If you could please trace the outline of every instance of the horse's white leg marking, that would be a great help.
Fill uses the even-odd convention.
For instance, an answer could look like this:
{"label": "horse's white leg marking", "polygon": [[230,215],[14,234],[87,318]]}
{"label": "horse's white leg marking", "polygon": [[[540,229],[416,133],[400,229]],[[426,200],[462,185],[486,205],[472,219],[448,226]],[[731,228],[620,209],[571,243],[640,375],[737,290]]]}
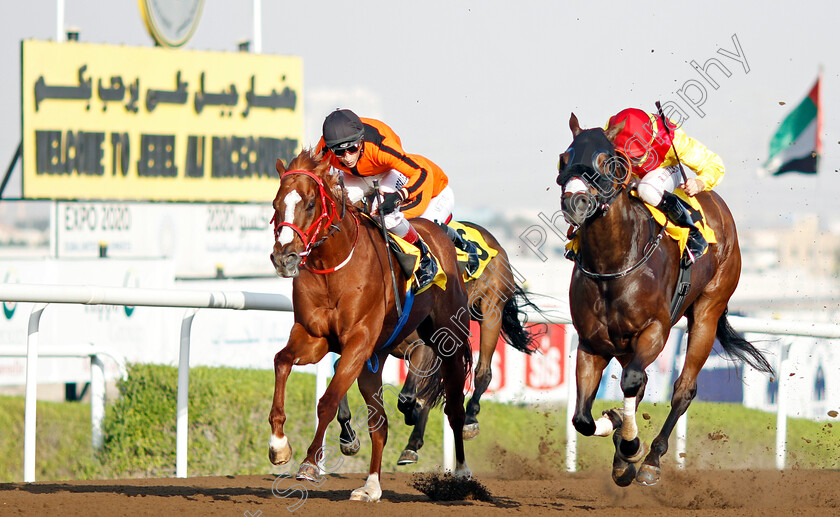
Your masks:
{"label": "horse's white leg marking", "polygon": [[375,473],[369,475],[364,486],[355,490],[351,493],[350,500],[354,500],[368,502],[377,502],[380,500],[382,493],[381,487],[379,481],[379,475]]}
{"label": "horse's white leg marking", "polygon": [[621,437],[626,441],[630,441],[636,438],[638,434],[638,431],[635,418],[636,408],[636,397],[624,397],[623,420],[621,430]]}
{"label": "horse's white leg marking", "polygon": [[458,462],[456,466],[453,476],[457,478],[466,479],[471,479],[472,474],[471,469],[467,466],[466,462],[462,463]]}
{"label": "horse's white leg marking", "polygon": [[[284,215],[283,222],[294,223],[294,212],[296,204],[303,199],[301,197],[295,190],[290,191],[284,199],[286,209]],[[284,226],[281,230],[277,240],[280,245],[285,245],[291,242],[295,235],[293,230],[289,226]]]}
{"label": "horse's white leg marking", "polygon": [[269,440],[269,448],[274,453],[276,460],[280,463],[287,463],[291,458],[292,450],[288,442],[288,438],[284,435],[281,439],[272,434]]}
{"label": "horse's white leg marking", "polygon": [[614,430],[612,422],[606,415],[599,417],[595,422],[595,427],[596,427],[594,435],[596,436],[605,437],[609,436]]}

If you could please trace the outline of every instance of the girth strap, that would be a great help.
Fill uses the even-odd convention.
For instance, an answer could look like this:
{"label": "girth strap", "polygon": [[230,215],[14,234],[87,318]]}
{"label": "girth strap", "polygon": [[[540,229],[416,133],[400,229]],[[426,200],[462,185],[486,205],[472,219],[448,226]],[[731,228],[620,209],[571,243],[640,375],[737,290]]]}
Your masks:
{"label": "girth strap", "polygon": [[685,260],[680,260],[680,273],[677,280],[676,287],[671,303],[670,313],[671,317],[671,326],[673,326],[677,321],[680,309],[690,289],[690,285],[692,262]]}

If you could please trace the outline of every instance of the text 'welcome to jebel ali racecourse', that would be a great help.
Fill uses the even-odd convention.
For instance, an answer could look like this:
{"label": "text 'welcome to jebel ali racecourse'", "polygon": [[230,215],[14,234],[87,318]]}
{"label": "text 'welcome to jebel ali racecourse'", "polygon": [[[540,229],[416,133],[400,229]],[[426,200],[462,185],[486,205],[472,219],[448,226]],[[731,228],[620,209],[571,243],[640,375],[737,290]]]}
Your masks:
{"label": "text 'welcome to jebel ali racecourse'", "polygon": [[302,137],[302,62],[297,57],[186,51],[64,43],[25,41],[22,45],[22,118],[24,141],[23,198],[248,201],[264,199],[267,181],[275,188],[274,161],[279,158],[287,162],[292,158]]}

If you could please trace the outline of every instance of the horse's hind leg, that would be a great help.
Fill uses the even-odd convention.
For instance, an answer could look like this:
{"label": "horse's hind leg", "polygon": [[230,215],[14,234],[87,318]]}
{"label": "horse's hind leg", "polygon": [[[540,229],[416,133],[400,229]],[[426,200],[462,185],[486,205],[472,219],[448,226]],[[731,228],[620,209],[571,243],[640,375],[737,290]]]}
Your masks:
{"label": "horse's hind leg", "polygon": [[420,379],[433,374],[436,369],[440,367],[440,359],[436,356],[431,348],[423,344],[423,340],[419,339],[410,345],[404,356],[408,372],[404,386],[399,395],[398,402],[398,408],[405,416],[406,424],[414,427],[406,445],[399,458],[397,464],[402,465],[416,463],[419,458],[418,452],[424,444],[424,434],[430,408],[430,405],[417,399],[417,386]]}
{"label": "horse's hind leg", "polygon": [[502,327],[502,309],[504,302],[494,292],[485,294],[480,303],[481,312],[480,321],[480,349],[478,362],[475,368],[474,384],[475,388],[472,396],[466,407],[466,420],[464,430],[464,438],[468,440],[476,437],[479,433],[479,424],[477,416],[480,411],[480,399],[492,381],[492,360]]}
{"label": "horse's hind leg", "polygon": [[[466,463],[465,457],[463,431],[465,416],[463,388],[465,383],[468,365],[462,352],[458,349],[453,356],[442,362],[442,375],[445,387],[445,400],[444,411],[454,435],[455,445],[456,467],[452,475],[463,478],[470,478],[472,474]],[[466,347],[469,354],[469,342],[465,339],[461,347]]]}
{"label": "horse's hind leg", "polygon": [[340,428],[339,444],[341,453],[346,456],[352,456],[358,453],[360,449],[360,442],[351,423],[352,414],[349,405],[347,394],[346,393],[339,402],[337,418]]}
{"label": "horse's hind leg", "polygon": [[402,465],[416,463],[419,458],[418,451],[424,446],[424,439],[425,429],[431,407],[429,404],[425,404],[421,401],[417,401],[416,421],[413,429],[406,446],[399,458],[397,464]]}

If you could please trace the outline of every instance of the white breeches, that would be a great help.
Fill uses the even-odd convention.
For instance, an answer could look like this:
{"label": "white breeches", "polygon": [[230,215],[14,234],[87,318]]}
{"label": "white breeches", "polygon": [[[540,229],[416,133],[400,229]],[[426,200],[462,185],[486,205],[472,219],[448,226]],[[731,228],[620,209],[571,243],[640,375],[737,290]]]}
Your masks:
{"label": "white breeches", "polygon": [[662,200],[664,192],[672,192],[682,184],[682,177],[678,166],[668,166],[653,170],[645,175],[640,181],[637,187],[638,196],[647,203],[653,206],[657,206]]}
{"label": "white breeches", "polygon": [[[356,203],[374,192],[374,181],[379,180],[380,192],[385,193],[393,193],[403,187],[409,179],[398,171],[392,170],[381,174],[362,177],[344,174],[344,183],[351,203]],[[420,217],[443,223],[450,217],[454,206],[454,193],[448,185],[440,194],[431,200],[426,210]],[[395,211],[384,216],[385,228],[403,238],[410,230],[410,224],[397,206]],[[373,210],[379,204],[374,200]]]}
{"label": "white breeches", "polygon": [[[678,166],[669,166],[656,169],[646,174],[640,181],[637,187],[638,196],[647,203],[653,206],[657,206],[662,200],[664,192],[672,192],[682,184],[682,177]],[[587,192],[589,189],[587,184],[580,178],[575,177],[568,181],[563,190],[564,194],[569,193]]]}

